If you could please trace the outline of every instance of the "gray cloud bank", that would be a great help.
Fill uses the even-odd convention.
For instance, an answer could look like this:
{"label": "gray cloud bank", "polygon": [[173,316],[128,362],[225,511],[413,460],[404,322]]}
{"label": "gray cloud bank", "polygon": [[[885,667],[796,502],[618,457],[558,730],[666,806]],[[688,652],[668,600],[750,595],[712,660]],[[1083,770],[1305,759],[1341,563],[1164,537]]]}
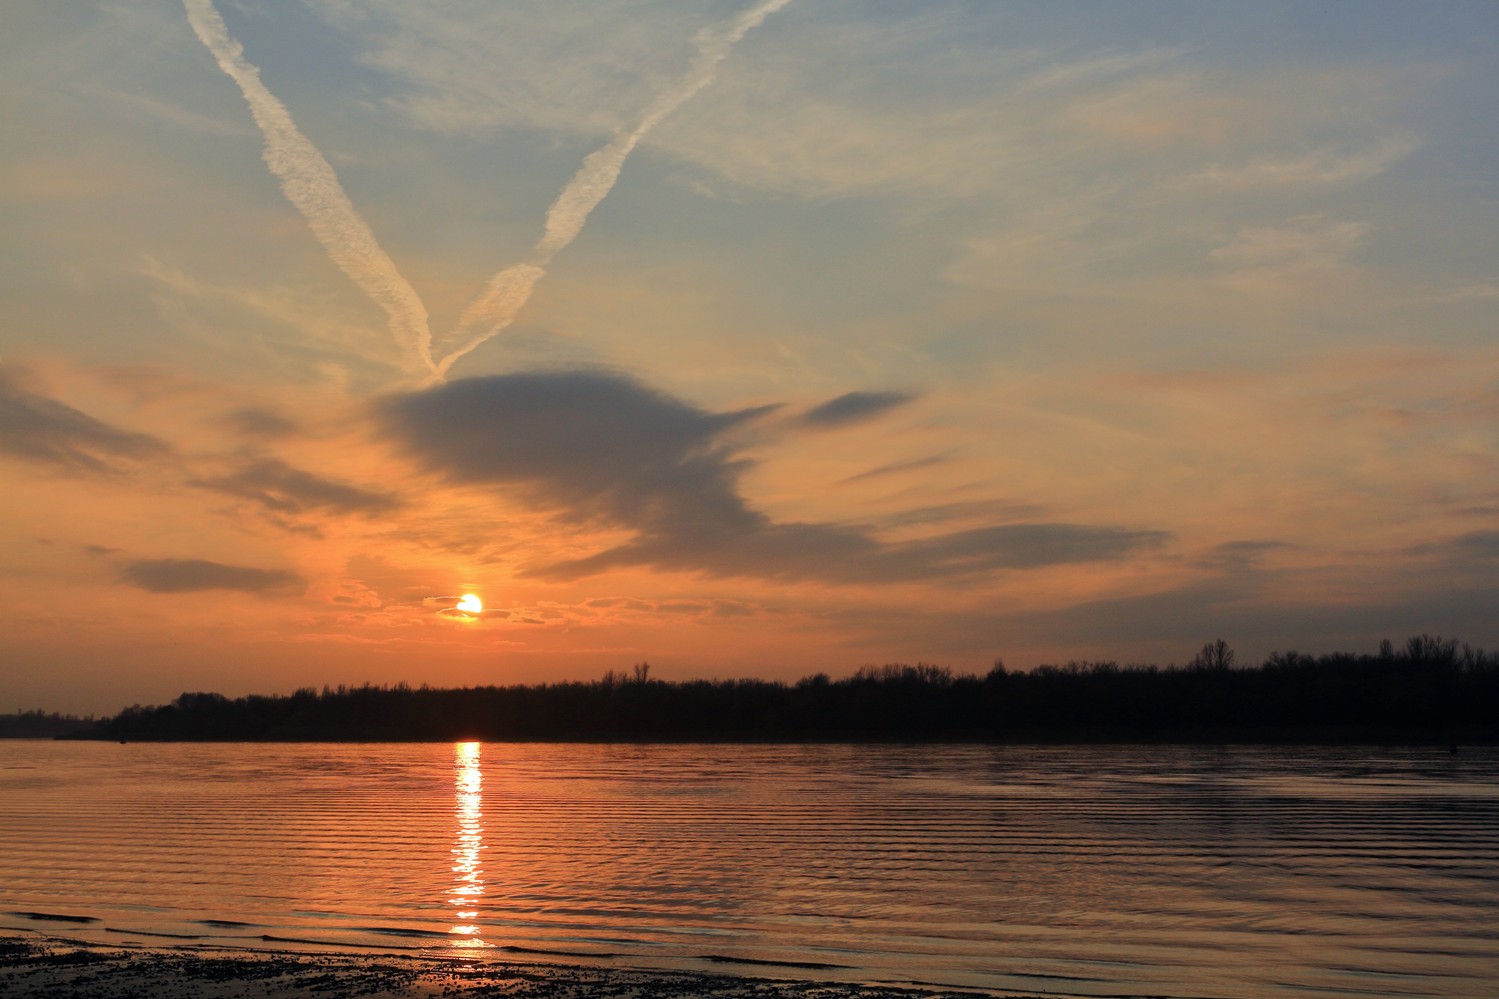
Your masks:
{"label": "gray cloud bank", "polygon": [[198,487],[252,501],[270,511],[293,514],[318,510],[369,515],[390,511],[400,504],[395,497],[315,475],[274,458],[260,458],[247,463],[229,475],[192,481]]}
{"label": "gray cloud bank", "polygon": [[182,593],[213,590],[228,590],[263,595],[295,595],[304,591],[307,582],[299,575],[290,571],[237,566],[199,559],[138,560],[127,565],[122,572],[123,581],[154,593]]}
{"label": "gray cloud bank", "polygon": [[835,398],[812,409],[802,416],[802,422],[809,425],[826,427],[839,426],[873,418],[912,400],[913,395],[897,392],[875,392],[853,391]]}
{"label": "gray cloud bank", "polygon": [[385,431],[417,462],[452,481],[517,488],[532,502],[569,517],[634,530],[635,540],[586,558],[533,568],[533,574],[573,579],[624,565],[717,575],[875,583],[962,575],[993,570],[1119,558],[1166,541],[1164,532],[1059,523],[1006,524],[956,532],[911,542],[887,543],[856,527],[817,523],[778,523],[750,507],[739,491],[739,477],[747,465],[723,433],[766,410],[713,413],[701,410],[625,377],[591,370],[476,377],[420,392],[387,396],[376,410]]}
{"label": "gray cloud bank", "polygon": [[66,404],[29,390],[11,373],[0,368],[0,452],[72,472],[109,472],[117,470],[119,462],[142,459],[166,453],[169,449],[163,442],[149,435],[125,431],[98,420]]}

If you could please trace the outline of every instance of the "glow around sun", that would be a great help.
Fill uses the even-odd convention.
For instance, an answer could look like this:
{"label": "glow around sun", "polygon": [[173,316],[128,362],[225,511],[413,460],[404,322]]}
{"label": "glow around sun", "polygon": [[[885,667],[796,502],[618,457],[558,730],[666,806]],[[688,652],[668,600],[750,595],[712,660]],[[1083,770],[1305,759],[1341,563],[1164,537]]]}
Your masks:
{"label": "glow around sun", "polygon": [[470,593],[466,593],[461,597],[455,609],[470,613],[478,613],[483,611],[484,606],[481,600],[477,595]]}

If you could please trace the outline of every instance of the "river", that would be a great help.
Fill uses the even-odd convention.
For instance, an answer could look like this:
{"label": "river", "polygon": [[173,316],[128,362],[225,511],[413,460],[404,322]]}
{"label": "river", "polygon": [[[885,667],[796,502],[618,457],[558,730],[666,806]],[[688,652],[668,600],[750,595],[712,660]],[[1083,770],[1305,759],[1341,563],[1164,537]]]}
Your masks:
{"label": "river", "polygon": [[878,983],[915,983],[1061,996],[1330,997],[1394,995],[1493,997],[1499,978],[1499,750],[1126,746],[481,744],[136,744],[0,741],[0,929],[104,942],[436,953]]}

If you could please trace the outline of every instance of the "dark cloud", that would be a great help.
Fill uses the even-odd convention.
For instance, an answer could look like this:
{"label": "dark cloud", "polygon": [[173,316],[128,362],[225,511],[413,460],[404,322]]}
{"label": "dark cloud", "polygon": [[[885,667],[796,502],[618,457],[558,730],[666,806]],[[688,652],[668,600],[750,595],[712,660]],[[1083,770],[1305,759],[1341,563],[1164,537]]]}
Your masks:
{"label": "dark cloud", "polygon": [[1291,548],[1292,546],[1282,542],[1270,540],[1237,540],[1223,543],[1212,547],[1196,561],[1203,568],[1242,571],[1253,568],[1259,564],[1264,555],[1277,551]]}
{"label": "dark cloud", "polygon": [[915,575],[920,567],[926,567],[926,574],[936,575],[1004,568],[1028,568],[1078,562],[1118,559],[1146,548],[1156,547],[1168,540],[1169,535],[1163,532],[1059,523],[1028,523],[993,526],[957,532],[891,547],[887,553],[888,559],[902,563]]}
{"label": "dark cloud", "polygon": [[[999,655],[1011,660],[1017,646],[1065,644],[1069,649],[1042,662],[1079,656],[1163,664],[1188,662],[1205,642],[1221,636],[1237,650],[1241,662],[1258,662],[1274,650],[1314,653],[1374,650],[1379,639],[1429,633],[1485,642],[1493,635],[1499,603],[1494,586],[1427,578],[1398,580],[1400,591],[1353,603],[1336,595],[1324,600],[1307,597],[1309,579],[1306,572],[1257,570],[1229,573],[1152,593],[1087,601],[1051,610],[937,610],[917,608],[845,608],[826,618],[829,626],[856,630],[864,643],[915,649],[924,654],[981,664]],[[1010,665],[1036,665],[1034,660]]]}
{"label": "dark cloud", "polygon": [[467,379],[422,392],[388,397],[379,404],[379,415],[389,433],[417,460],[454,481],[518,487],[534,502],[573,517],[595,519],[636,531],[634,540],[586,558],[533,568],[534,575],[573,579],[617,567],[638,565],[716,575],[876,583],[1122,557],[1166,540],[1160,532],[1054,523],[1006,524],[895,544],[884,543],[859,528],[833,524],[776,523],[748,506],[738,491],[738,479],[746,464],[720,436],[759,411],[716,414],[700,410],[620,376],[594,371],[520,374]]}
{"label": "dark cloud", "polygon": [[656,609],[659,613],[693,615],[702,614],[712,609],[712,604],[696,601],[666,601],[658,604]]}
{"label": "dark cloud", "polygon": [[219,421],[225,427],[243,436],[258,438],[273,438],[289,436],[297,431],[298,427],[293,421],[277,413],[263,407],[243,407],[224,415]]}
{"label": "dark cloud", "polygon": [[378,514],[395,508],[400,504],[393,496],[324,478],[294,467],[274,458],[261,458],[249,462],[230,475],[216,478],[194,480],[192,485],[249,500],[277,513],[294,514],[317,510],[338,513]]}
{"label": "dark cloud", "polygon": [[960,520],[980,520],[1012,522],[1035,519],[1047,513],[1043,505],[983,500],[916,507],[879,517],[875,523],[881,528],[897,528],[944,523]]}
{"label": "dark cloud", "polygon": [[1483,558],[1499,558],[1499,531],[1490,530],[1470,532],[1453,540],[1453,548],[1457,551]]}
{"label": "dark cloud", "polygon": [[879,392],[868,392],[854,391],[835,398],[808,411],[800,419],[804,424],[826,427],[839,426],[872,418],[892,409],[905,404],[915,398],[911,394],[891,391]]}
{"label": "dark cloud", "polygon": [[952,461],[951,454],[939,454],[920,458],[886,464],[839,480],[839,484],[849,483],[925,469]]}
{"label": "dark cloud", "polygon": [[1444,541],[1424,544],[1407,549],[1411,554],[1426,555],[1437,555],[1458,561],[1499,559],[1499,530],[1480,530],[1466,533]]}
{"label": "dark cloud", "polygon": [[676,571],[702,571],[711,575],[823,580],[844,583],[875,583],[960,576],[1002,569],[1020,569],[1067,563],[1116,559],[1165,542],[1165,533],[1063,524],[1014,524],[946,534],[931,539],[897,544],[883,543],[858,530],[836,525],[795,523],[773,524],[762,518],[754,530],[708,537],[683,533],[642,534],[637,540],[580,560],[559,563],[534,571],[536,575],[560,578],[577,578],[614,568],[643,564]]}
{"label": "dark cloud", "polygon": [[717,534],[752,530],[759,521],[734,492],[740,466],[716,436],[753,413],[711,414],[686,405],[622,377],[597,372],[523,373],[457,381],[428,391],[388,398],[381,407],[386,423],[417,458],[455,481],[529,486],[536,498],[553,506],[654,532]]}
{"label": "dark cloud", "polygon": [[295,595],[304,591],[306,582],[301,576],[290,571],[237,566],[199,559],[136,560],[125,567],[121,576],[126,583],[157,593],[179,593],[212,590],[230,590],[263,595]]}
{"label": "dark cloud", "polygon": [[632,598],[596,598],[584,602],[585,607],[607,609],[616,607],[628,610],[641,611],[649,611],[655,609],[653,603]]}
{"label": "dark cloud", "polygon": [[756,606],[740,602],[719,600],[714,602],[712,611],[715,617],[734,618],[754,616],[760,611]]}
{"label": "dark cloud", "polygon": [[148,458],[166,453],[168,449],[164,443],[149,435],[125,431],[98,420],[68,405],[24,388],[13,374],[0,368],[0,452],[74,472],[104,473],[117,470],[117,462]]}
{"label": "dark cloud", "polygon": [[1187,656],[1202,642],[1221,635],[1235,645],[1243,644],[1256,659],[1273,650],[1329,651],[1372,647],[1378,639],[1429,632],[1472,637],[1491,631],[1497,602],[1492,588],[1466,585],[1436,585],[1430,592],[1408,591],[1363,602],[1287,600],[1280,595],[1297,574],[1272,572],[1230,576],[1148,595],[1093,601],[1056,611],[1006,617],[993,628],[999,633],[1067,634],[1076,641],[1102,643],[1153,641],[1171,641]]}

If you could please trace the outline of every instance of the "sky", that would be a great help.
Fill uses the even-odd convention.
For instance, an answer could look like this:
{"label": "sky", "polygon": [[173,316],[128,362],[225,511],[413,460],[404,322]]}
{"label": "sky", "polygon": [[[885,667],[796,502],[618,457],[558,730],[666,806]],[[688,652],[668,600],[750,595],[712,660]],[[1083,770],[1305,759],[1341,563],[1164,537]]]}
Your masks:
{"label": "sky", "polygon": [[647,660],[660,678],[844,676],[865,663],[928,661],[966,672],[1077,659],[1180,663],[1220,636],[1250,662],[1276,651],[1362,651],[1421,632],[1499,646],[1499,59],[1499,7],[1490,2],[1132,3],[838,0],[283,0],[11,0],[0,40],[0,482],[0,708],[108,712],[201,689],[237,695],[343,683],[477,685],[588,679]]}

